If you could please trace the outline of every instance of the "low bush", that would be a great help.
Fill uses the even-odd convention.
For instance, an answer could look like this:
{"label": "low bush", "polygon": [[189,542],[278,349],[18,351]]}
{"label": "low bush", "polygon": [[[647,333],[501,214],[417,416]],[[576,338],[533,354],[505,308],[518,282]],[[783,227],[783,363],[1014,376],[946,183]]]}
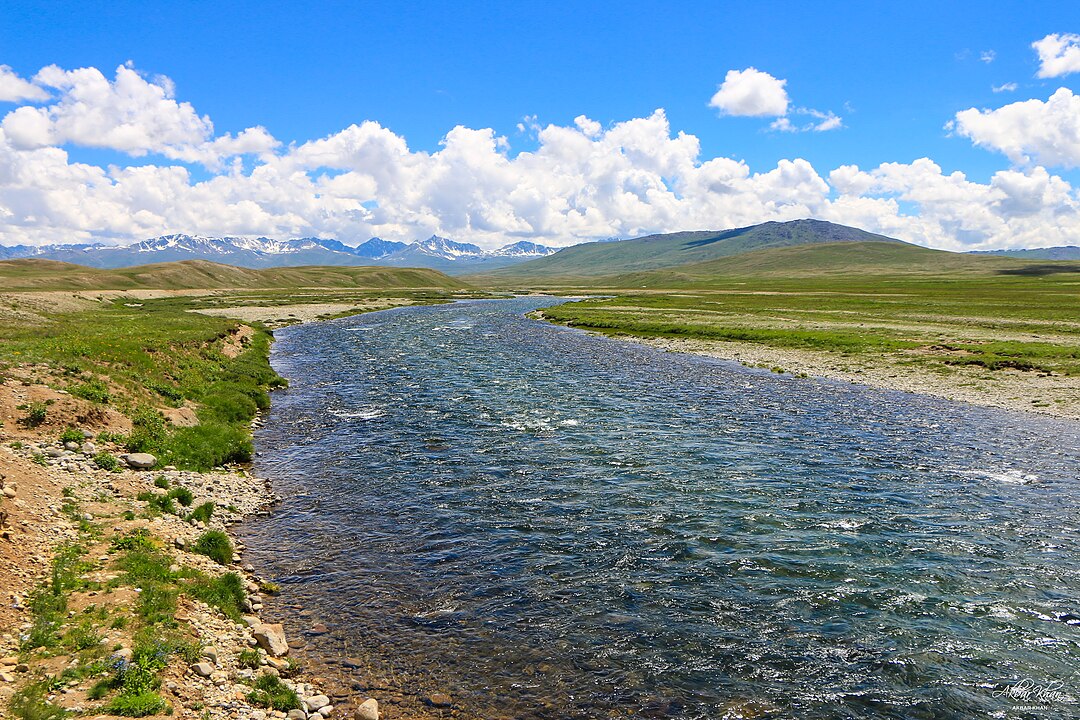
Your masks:
{"label": "low bush", "polygon": [[26,416],[22,419],[22,423],[28,427],[37,427],[41,425],[46,421],[48,414],[47,405],[43,402],[31,402],[25,406]]}
{"label": "low bush", "polygon": [[75,442],[80,444],[84,441],[84,437],[82,431],[69,427],[60,435],[60,443]]}
{"label": "low bush", "polygon": [[243,428],[215,422],[205,422],[197,426],[178,428],[172,434],[165,453],[168,463],[176,466],[197,470],[207,470],[229,463],[238,463],[249,462],[253,455],[253,447],[250,436]]}
{"label": "low bush", "polygon": [[166,713],[170,707],[157,691],[149,690],[135,694],[121,694],[114,698],[105,706],[104,711],[108,714],[125,717],[142,717]]}
{"label": "low bush", "polygon": [[238,623],[241,619],[241,610],[246,597],[243,580],[236,573],[228,573],[216,578],[199,575],[185,589],[185,593],[192,597],[220,610],[225,615]]}
{"label": "low bush", "polygon": [[120,472],[120,465],[119,461],[115,456],[108,452],[103,450],[94,455],[93,460],[95,464],[100,468],[112,472]]}
{"label": "low bush", "polygon": [[185,519],[189,522],[197,522],[208,523],[216,507],[213,502],[208,501],[197,506]]}
{"label": "low bush", "polygon": [[224,532],[216,530],[212,530],[204,533],[197,539],[192,548],[193,552],[205,555],[221,565],[226,565],[232,562],[233,554],[233,548],[230,540]]}
{"label": "low bush", "polygon": [[111,400],[111,396],[108,387],[103,381],[97,379],[93,379],[70,388],[70,393],[75,396],[100,404],[108,404]]}
{"label": "low bush", "polygon": [[246,649],[239,652],[237,656],[237,664],[241,667],[252,669],[258,669],[261,665],[262,660],[259,651],[252,649]]}
{"label": "low bush", "polygon": [[137,499],[148,503],[150,514],[153,515],[160,513],[177,515],[178,511],[169,494],[158,494],[147,491],[137,495]]}
{"label": "low bush", "polygon": [[298,695],[274,675],[265,674],[260,676],[255,680],[253,691],[246,696],[252,704],[267,708],[284,712],[301,707]]}
{"label": "low bush", "polygon": [[112,538],[111,545],[114,550],[123,551],[140,549],[147,550],[154,550],[156,546],[149,531],[144,528],[137,528],[121,536],[116,536]]}
{"label": "low bush", "polygon": [[186,488],[182,487],[176,487],[169,491],[168,497],[177,501],[182,507],[190,507],[194,500],[194,496],[192,492]]}
{"label": "low bush", "polygon": [[38,682],[27,686],[13,695],[10,701],[10,708],[15,717],[21,720],[62,720],[70,715],[65,709],[47,702],[48,687],[46,682]]}
{"label": "low bush", "polygon": [[132,426],[132,432],[127,436],[126,447],[129,452],[158,452],[166,445],[169,435],[167,422],[162,414],[154,408],[141,407],[131,414]]}

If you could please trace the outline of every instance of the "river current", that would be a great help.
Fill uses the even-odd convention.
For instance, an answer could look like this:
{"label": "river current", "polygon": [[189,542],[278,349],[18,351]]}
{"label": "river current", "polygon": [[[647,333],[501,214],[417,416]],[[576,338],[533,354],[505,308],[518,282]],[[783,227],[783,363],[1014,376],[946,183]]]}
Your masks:
{"label": "river current", "polygon": [[533,297],[398,309],[278,330],[272,363],[289,380],[256,436],[257,469],[286,499],[273,515],[244,525],[249,558],[282,586],[281,607],[302,602],[313,620],[284,617],[291,632],[318,618],[331,630],[321,642],[326,652],[365,659],[354,671],[358,688],[401,694],[399,717],[428,692],[448,692],[461,716],[490,718],[729,717],[857,718],[1056,718],[1080,716],[1080,430],[1072,423],[759,370],[711,359],[664,352],[531,320],[526,312],[560,301]]}

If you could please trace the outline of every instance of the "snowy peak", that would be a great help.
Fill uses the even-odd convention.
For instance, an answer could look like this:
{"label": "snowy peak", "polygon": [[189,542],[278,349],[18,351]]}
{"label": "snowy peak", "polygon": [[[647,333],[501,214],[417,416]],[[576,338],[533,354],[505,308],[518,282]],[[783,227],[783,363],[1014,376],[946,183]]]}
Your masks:
{"label": "snowy peak", "polygon": [[558,249],[527,241],[521,241],[504,246],[492,252],[491,254],[500,257],[514,257],[529,258],[544,257],[552,254],[558,251]]}
{"label": "snowy peak", "polygon": [[488,252],[473,244],[457,242],[437,235],[409,244],[374,237],[354,248],[337,240],[312,237],[279,240],[260,236],[211,236],[177,233],[148,239],[129,246],[115,246],[102,244],[0,247],[0,260],[24,257],[39,257],[101,268],[114,268],[165,262],[201,259],[242,267],[257,268],[282,266],[319,265],[356,266],[373,264],[401,267],[423,267],[436,269],[453,274],[500,267],[552,254],[556,249],[526,241],[514,243]]}
{"label": "snowy peak", "polygon": [[[340,251],[351,252],[360,257],[370,258],[376,260],[386,257],[394,253],[405,249],[409,246],[404,243],[392,241],[388,241],[378,237],[373,237],[354,248],[349,248],[336,241],[324,241],[330,243],[341,246]],[[326,247],[331,247],[327,243]],[[340,249],[336,247],[332,249]]]}
{"label": "snowy peak", "polygon": [[449,260],[467,257],[480,257],[486,254],[479,246],[467,243],[460,243],[433,234],[430,238],[413,244],[413,248],[422,253]]}

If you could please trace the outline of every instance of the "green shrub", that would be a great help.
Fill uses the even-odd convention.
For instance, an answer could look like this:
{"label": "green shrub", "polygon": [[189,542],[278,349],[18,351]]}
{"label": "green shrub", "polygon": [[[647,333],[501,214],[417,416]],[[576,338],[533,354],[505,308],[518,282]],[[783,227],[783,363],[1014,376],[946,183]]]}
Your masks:
{"label": "green shrub", "polygon": [[69,427],[60,435],[60,443],[75,442],[80,444],[84,441],[84,437],[82,431]]}
{"label": "green shrub", "polygon": [[253,447],[249,434],[242,428],[215,422],[206,422],[196,426],[177,428],[172,434],[165,453],[168,463],[179,467],[197,470],[208,470],[228,463],[239,462],[248,462],[252,459]]}
{"label": "green shrub", "polygon": [[75,386],[70,389],[70,393],[75,396],[100,404],[108,404],[111,399],[110,393],[107,385],[102,381],[98,379],[93,379]]}
{"label": "green shrub", "polygon": [[176,611],[178,591],[159,583],[147,583],[142,586],[137,611],[141,619],[148,625],[175,625],[174,615]]}
{"label": "green shrub", "polygon": [[168,437],[168,430],[166,421],[163,415],[155,409],[143,407],[135,411],[131,416],[133,428],[126,441],[126,446],[129,452],[150,452],[159,451],[166,444]]}
{"label": "green shrub", "polygon": [[162,714],[169,710],[169,706],[165,701],[156,691],[151,690],[136,694],[120,694],[105,706],[104,711],[108,714],[127,717],[141,717]]}
{"label": "green shrub", "polygon": [[188,595],[218,609],[226,616],[235,621],[240,621],[243,602],[246,597],[243,580],[236,573],[228,573],[219,577],[213,578],[201,575],[193,580],[184,591]]}
{"label": "green shrub", "polygon": [[170,486],[169,480],[163,475],[160,475],[155,478],[154,483],[155,486],[161,489],[168,489]]}
{"label": "green shrub", "polygon": [[100,468],[112,472],[120,472],[120,465],[119,461],[115,456],[108,452],[103,450],[94,455],[93,460],[96,465]]}
{"label": "green shrub", "polygon": [[299,696],[276,676],[265,674],[259,676],[255,681],[253,691],[246,696],[252,704],[263,707],[284,712],[300,707]]}
{"label": "green shrub", "polygon": [[192,492],[186,488],[182,487],[177,487],[169,491],[168,497],[177,501],[181,506],[190,507],[194,500],[194,496]]}
{"label": "green shrub", "polygon": [[48,688],[46,682],[39,682],[27,686],[13,695],[10,701],[10,707],[14,715],[21,720],[62,720],[70,714],[64,709],[48,702],[47,698]]}
{"label": "green shrub", "polygon": [[156,494],[152,492],[146,491],[137,495],[137,499],[148,503],[151,516],[156,513],[178,514],[178,510],[172,501],[172,498],[167,494]]}
{"label": "green shrub", "polygon": [[103,637],[95,632],[92,626],[84,624],[79,624],[72,628],[64,635],[63,642],[64,646],[75,652],[92,648],[99,646]]}
{"label": "green shrub", "polygon": [[236,387],[220,383],[211,388],[210,393],[202,401],[201,417],[226,423],[236,423],[248,421],[255,417],[259,409],[256,401]]}
{"label": "green shrub", "polygon": [[251,669],[258,669],[261,665],[262,660],[259,651],[252,649],[246,649],[239,652],[237,656],[237,664],[241,667],[245,667]]}
{"label": "green shrub", "polygon": [[170,569],[173,562],[172,558],[156,548],[138,547],[126,551],[122,557],[117,561],[117,567],[126,572],[126,582],[141,587],[151,582],[166,583],[175,581],[176,576]]}
{"label": "green shrub", "polygon": [[210,501],[198,505],[185,519],[189,522],[196,522],[208,523],[215,509],[215,504]]}
{"label": "green shrub", "polygon": [[139,549],[146,549],[151,550],[157,548],[148,530],[144,528],[137,528],[122,536],[116,536],[112,538],[111,545],[114,550],[125,551]]}
{"label": "green shrub", "polygon": [[22,420],[22,423],[28,427],[37,427],[44,423],[47,418],[48,413],[47,406],[44,402],[31,402],[25,406],[27,414]]}
{"label": "green shrub", "polygon": [[198,538],[192,548],[193,552],[205,555],[221,565],[226,565],[232,562],[233,554],[233,548],[230,540],[224,532],[216,530],[212,530],[204,533]]}

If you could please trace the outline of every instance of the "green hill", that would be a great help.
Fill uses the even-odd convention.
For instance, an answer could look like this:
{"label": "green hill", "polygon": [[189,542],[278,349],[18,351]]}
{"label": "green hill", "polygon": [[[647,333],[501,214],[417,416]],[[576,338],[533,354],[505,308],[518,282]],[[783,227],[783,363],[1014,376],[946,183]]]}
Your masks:
{"label": "green hill", "polygon": [[1075,263],[1034,263],[990,256],[979,256],[936,250],[895,242],[841,242],[766,249],[753,251],[705,262],[683,265],[675,268],[594,278],[592,284],[621,288],[674,288],[727,282],[735,278],[835,279],[861,277],[942,276],[1031,275],[1080,272],[1080,266]]}
{"label": "green hill", "polygon": [[258,270],[234,267],[201,260],[174,262],[107,270],[97,269],[61,262],[37,259],[19,259],[0,262],[0,290],[112,290],[145,289],[181,290],[192,289],[277,289],[292,288],[383,289],[418,288],[455,289],[467,287],[464,283],[435,270],[410,268],[313,266],[271,268]]}
{"label": "green hill", "polygon": [[871,242],[905,244],[901,241],[853,228],[819,220],[806,219],[786,222],[769,222],[753,226],[723,231],[700,231],[653,235],[626,241],[583,244],[563,249],[554,255],[468,278],[471,282],[486,283],[523,282],[556,278],[585,278],[671,268],[694,263],[700,263],[762,249],[828,243]]}

